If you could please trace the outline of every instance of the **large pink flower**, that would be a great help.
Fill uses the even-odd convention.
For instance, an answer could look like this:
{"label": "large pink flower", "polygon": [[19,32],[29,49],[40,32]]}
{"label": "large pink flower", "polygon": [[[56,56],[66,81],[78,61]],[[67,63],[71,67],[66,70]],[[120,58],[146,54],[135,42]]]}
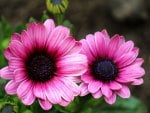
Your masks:
{"label": "large pink flower", "polygon": [[118,95],[123,98],[127,98],[130,97],[130,91],[127,85],[139,85],[143,83],[143,79],[141,78],[145,73],[144,69],[141,66],[144,60],[141,58],[137,58],[139,50],[138,48],[134,47],[134,42],[130,41],[125,42],[124,38],[123,36],[115,35],[110,39],[109,35],[107,34],[106,30],[101,31],[103,32],[97,32],[93,35],[91,34],[86,36],[86,39],[82,39],[80,42],[82,43],[82,49],[81,53],[86,55],[88,59],[88,71],[81,76],[82,82],[80,86],[81,90],[81,96],[84,96],[90,93],[91,93],[94,98],[99,98],[102,96],[104,96],[105,101],[110,104],[111,104],[115,103],[116,99],[116,95]]}
{"label": "large pink flower", "polygon": [[77,43],[74,38],[70,36],[70,32],[68,28],[61,26],[55,27],[53,20],[47,19],[44,24],[40,23],[31,23],[28,28],[21,33],[21,35],[16,33],[12,35],[12,37],[8,47],[5,51],[4,54],[8,62],[8,66],[4,67],[0,72],[1,77],[5,79],[11,80],[5,87],[6,92],[11,95],[16,94],[22,101],[26,105],[31,105],[35,100],[37,98],[42,108],[46,110],[50,109],[52,106],[52,104],[59,104],[63,106],[67,106],[73,100],[75,96],[79,95],[80,91],[79,86],[74,82],[79,80],[80,75],[86,71],[87,66],[87,61],[86,56],[79,53],[81,49],[81,45],[78,41]]}

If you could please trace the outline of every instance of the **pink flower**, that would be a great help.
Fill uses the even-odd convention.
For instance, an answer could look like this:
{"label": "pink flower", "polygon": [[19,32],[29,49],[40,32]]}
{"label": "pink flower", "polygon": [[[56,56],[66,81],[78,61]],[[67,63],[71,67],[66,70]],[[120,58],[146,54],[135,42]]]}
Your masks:
{"label": "pink flower", "polygon": [[111,104],[115,103],[116,99],[116,95],[118,95],[123,98],[129,98],[130,96],[130,91],[127,85],[140,85],[143,83],[143,79],[141,78],[145,73],[145,71],[141,66],[144,61],[142,58],[137,58],[139,50],[138,48],[134,47],[134,42],[130,41],[125,42],[124,38],[123,36],[115,35],[110,39],[109,35],[107,34],[106,30],[101,31],[103,32],[97,32],[93,35],[91,34],[86,36],[86,39],[82,39],[80,42],[82,43],[82,49],[81,53],[86,55],[88,59],[88,70],[81,77],[82,82],[80,86],[81,90],[81,96],[84,96],[90,93],[91,93],[94,98],[99,98],[103,96],[104,96],[105,101],[110,104]]}
{"label": "pink flower", "polygon": [[74,38],[70,36],[70,32],[68,28],[61,26],[55,27],[53,20],[47,19],[44,24],[40,23],[33,23],[29,24],[29,27],[20,34],[13,34],[10,42],[8,47],[5,51],[4,54],[8,62],[8,66],[1,69],[0,74],[2,78],[10,80],[5,88],[6,92],[11,95],[16,94],[22,101],[26,105],[31,105],[35,100],[37,98],[41,107],[45,110],[51,109],[52,104],[58,104],[63,106],[67,106],[73,100],[75,96],[79,95],[80,91],[79,86],[74,82],[79,80],[80,75],[86,71],[87,66],[87,61],[86,56],[79,53],[81,49],[81,45],[78,41],[77,43]]}

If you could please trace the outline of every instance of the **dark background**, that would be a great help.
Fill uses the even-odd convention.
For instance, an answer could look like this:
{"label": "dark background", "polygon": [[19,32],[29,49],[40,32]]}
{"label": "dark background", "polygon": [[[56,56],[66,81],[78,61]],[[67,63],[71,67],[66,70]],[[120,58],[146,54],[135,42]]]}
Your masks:
{"label": "dark background", "polygon": [[[93,33],[97,31],[101,31],[103,29],[107,29],[108,33],[109,31],[110,36],[112,36],[117,33],[126,37],[126,40],[133,40],[135,41],[135,45],[139,47],[140,49],[140,53],[139,57],[143,57],[145,60],[144,67],[146,71],[146,75],[144,76],[145,82],[142,86],[138,86],[132,87],[132,94],[137,97],[141,99],[147,106],[150,110],[150,64],[150,10],[150,0],[70,0],[69,9],[68,9],[66,14],[66,18],[70,20],[75,26],[76,31],[75,32],[75,36],[79,40],[80,38],[84,38],[86,34]],[[46,9],[45,0],[0,0],[0,16],[4,16],[12,26],[14,26],[22,22],[27,23],[30,17],[33,17],[39,20],[40,20],[41,17],[44,9],[45,10]]]}

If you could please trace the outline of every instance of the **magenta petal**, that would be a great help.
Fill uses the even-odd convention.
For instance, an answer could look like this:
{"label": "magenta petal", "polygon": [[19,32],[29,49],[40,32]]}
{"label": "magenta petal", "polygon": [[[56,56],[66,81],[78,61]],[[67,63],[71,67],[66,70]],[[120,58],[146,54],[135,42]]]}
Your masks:
{"label": "magenta petal", "polygon": [[86,40],[90,50],[91,50],[92,55],[95,57],[97,56],[97,51],[96,46],[95,42],[96,43],[94,39],[94,36],[90,34],[86,36]]}
{"label": "magenta petal", "polygon": [[69,105],[71,103],[65,100],[63,98],[59,104],[60,105],[65,107]]}
{"label": "magenta petal", "polygon": [[89,93],[88,88],[88,84],[82,83],[80,85],[80,89],[81,93],[80,91],[80,96],[84,96],[88,94]]}
{"label": "magenta petal", "polygon": [[[54,104],[58,104],[61,101],[61,93],[60,93],[61,91],[59,91],[60,89],[59,89],[55,86],[55,84],[58,84],[56,81],[52,80],[52,81],[49,81],[46,83],[46,87],[45,87],[45,94],[47,98],[50,102]],[[54,81],[54,82],[53,81]]]}
{"label": "magenta petal", "polygon": [[[57,56],[61,57],[59,56],[63,56],[69,53],[72,48],[74,48],[75,44],[76,43],[74,38],[73,37],[69,37],[65,39],[60,42],[59,43],[56,48],[59,48],[57,50],[57,54],[56,52]],[[62,47],[62,45],[63,45],[63,46]]]}
{"label": "magenta petal", "polygon": [[8,60],[13,57],[14,57],[13,53],[11,52],[10,48],[6,48],[4,51],[4,55],[7,60]]}
{"label": "magenta petal", "polygon": [[11,40],[16,40],[21,41],[21,37],[20,34],[16,33],[15,33],[11,36]]}
{"label": "magenta petal", "polygon": [[120,97],[125,98],[129,98],[130,96],[130,91],[128,87],[126,86],[122,86],[122,90],[121,88],[120,90],[116,92]]}
{"label": "magenta petal", "polygon": [[33,86],[33,83],[29,80],[26,80],[22,81],[19,85],[17,89],[17,94],[19,98],[23,98],[27,96],[25,95],[27,95],[29,90],[33,88],[32,84]]}
{"label": "magenta petal", "polygon": [[19,68],[21,69],[17,69],[14,71],[15,77],[14,75],[14,80],[19,83],[20,82],[25,81],[23,80],[27,79],[28,76],[26,74],[25,69],[23,69]]}
{"label": "magenta petal", "polygon": [[28,51],[32,51],[35,46],[35,41],[34,41],[32,37],[31,39],[32,35],[31,37],[28,32],[24,30],[21,35],[22,44],[23,44]]}
{"label": "magenta petal", "polygon": [[86,73],[81,76],[81,80],[85,82],[86,83],[88,83],[94,80],[94,79],[90,73]]}
{"label": "magenta petal", "polygon": [[94,93],[95,93],[102,87],[102,83],[99,81],[93,81],[88,84],[88,88],[89,92]]}
{"label": "magenta petal", "polygon": [[56,72],[58,75],[71,76],[79,76],[85,72],[87,68],[87,60],[85,56],[81,54],[76,54],[78,55],[69,55],[65,56],[60,59],[59,60],[56,65],[57,65],[58,71]]}
{"label": "magenta petal", "polygon": [[133,49],[134,45],[133,41],[129,41],[121,45],[120,46],[117,50],[115,54],[115,58],[117,58],[121,55],[129,52]]}
{"label": "magenta petal", "polygon": [[108,98],[112,96],[112,92],[108,86],[107,84],[103,84],[101,88],[102,94]]}
{"label": "magenta petal", "polygon": [[48,48],[48,51],[53,51],[55,47],[56,49],[58,48],[56,48],[59,43],[64,39],[68,38],[70,33],[70,30],[67,28],[62,26],[58,26],[55,28],[54,29],[49,36],[47,42],[47,44],[46,44]]}
{"label": "magenta petal", "polygon": [[33,104],[33,103],[35,100],[36,99],[34,95],[33,96],[33,92],[31,88],[29,91],[28,89],[28,93],[23,97],[21,97],[22,102],[26,105],[29,105]]}
{"label": "magenta petal", "polygon": [[38,99],[40,106],[45,110],[50,110],[52,108],[52,104],[47,100]]}
{"label": "magenta petal", "polygon": [[126,54],[124,54],[120,57],[117,59],[116,59],[115,63],[117,63],[119,68],[122,68],[131,64],[132,62],[133,64],[133,62],[136,58],[136,54],[134,52],[130,52]]}
{"label": "magenta petal", "polygon": [[104,97],[105,101],[109,104],[114,104],[116,101],[116,94],[114,92],[111,97],[107,98],[108,97]]}
{"label": "magenta petal", "polygon": [[115,81],[112,81],[112,83],[111,81],[109,85],[110,89],[114,90],[118,90],[122,88],[122,85]]}
{"label": "magenta petal", "polygon": [[113,60],[113,58],[115,54],[115,53],[120,46],[124,41],[124,39],[123,39],[118,35],[116,35],[112,37],[108,46],[109,50],[108,48],[108,58],[112,58]]}
{"label": "magenta petal", "polygon": [[10,71],[8,66],[5,67],[0,70],[0,77],[1,77],[5,79],[9,79],[7,80],[12,79],[14,78],[14,76],[13,72]]}
{"label": "magenta petal", "polygon": [[140,85],[144,83],[144,81],[141,77],[140,79],[134,79],[134,81],[130,84],[133,85]]}
{"label": "magenta petal", "polygon": [[37,48],[41,49],[44,48],[45,45],[47,40],[47,34],[45,26],[42,24],[37,24],[34,31],[34,36]]}
{"label": "magenta petal", "polygon": [[80,90],[79,86],[75,83],[71,81],[71,80],[64,77],[65,78],[60,78],[60,79],[69,89],[73,91],[74,96],[78,96],[80,94]]}
{"label": "magenta petal", "polygon": [[47,19],[44,23],[45,28],[46,26],[47,34],[49,35],[55,27],[54,21],[51,19]]}
{"label": "magenta petal", "polygon": [[46,100],[46,95],[43,93],[44,91],[45,86],[44,88],[45,84],[43,83],[35,83],[34,85],[33,92],[36,97],[43,100]]}
{"label": "magenta petal", "polygon": [[23,58],[23,59],[26,58],[27,54],[25,53],[27,52],[23,45],[22,44],[22,43],[16,40],[13,40],[13,42],[12,40],[9,46],[9,47],[11,51],[16,57]]}
{"label": "magenta petal", "polygon": [[[69,88],[65,85],[64,82],[59,79],[59,78],[56,78],[54,82],[54,84],[56,84],[56,86],[59,91],[59,92],[63,99],[67,101],[72,101],[74,99],[74,95],[72,89]],[[56,83],[57,83],[57,84]]]}
{"label": "magenta petal", "polygon": [[17,83],[13,80],[10,81],[10,83],[9,81],[5,87],[5,91],[9,94],[11,95],[16,94],[17,89],[18,85],[18,83]]}
{"label": "magenta petal", "polygon": [[89,61],[90,62],[91,62],[95,59],[94,56],[91,51],[88,44],[87,45],[87,41],[84,39],[80,40],[80,41],[82,44],[82,48],[81,53],[86,55]]}
{"label": "magenta petal", "polygon": [[107,47],[110,40],[107,36],[106,38],[104,34],[100,32],[97,32],[94,34],[95,38],[96,45],[97,51],[99,56],[104,57],[105,57],[105,56],[107,52]]}
{"label": "magenta petal", "polygon": [[102,94],[101,90],[97,91],[96,93],[92,93],[93,97],[97,99],[101,97],[102,95]]}

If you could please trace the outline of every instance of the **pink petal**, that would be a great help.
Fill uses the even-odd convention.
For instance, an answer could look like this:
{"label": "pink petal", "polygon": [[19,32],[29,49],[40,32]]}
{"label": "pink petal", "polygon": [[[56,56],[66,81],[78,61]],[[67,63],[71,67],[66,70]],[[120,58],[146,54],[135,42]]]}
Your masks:
{"label": "pink petal", "polygon": [[17,86],[18,88],[18,82],[17,84],[14,80],[10,80],[12,81],[9,81],[5,87],[5,89],[6,93],[11,95],[16,94]]}
{"label": "pink petal", "polygon": [[30,105],[33,104],[33,103],[35,100],[36,99],[34,95],[33,96],[33,92],[31,88],[29,91],[28,89],[28,91],[24,97],[21,97],[22,102],[26,105]]}
{"label": "pink petal", "polygon": [[105,101],[109,104],[114,104],[116,101],[116,94],[114,92],[111,97],[107,98],[108,97],[104,97]]}
{"label": "pink petal", "polygon": [[35,41],[37,45],[36,45],[39,49],[44,48],[45,45],[47,40],[47,34],[45,26],[42,24],[37,24],[35,27],[34,31],[34,35]]}
{"label": "pink petal", "polygon": [[45,94],[47,98],[50,102],[54,104],[58,104],[62,99],[61,98],[61,94],[59,90],[56,86],[57,85],[54,85],[58,83],[55,81],[53,83],[53,79],[52,81],[48,81],[45,85],[46,85],[45,88]]}
{"label": "pink petal", "polygon": [[109,50],[108,48],[108,57],[113,59],[115,53],[119,47],[124,41],[124,39],[123,39],[118,35],[116,35],[112,37],[108,46]]}
{"label": "pink petal", "polygon": [[6,48],[4,51],[4,55],[7,60],[8,60],[13,57],[14,57],[14,56],[10,50],[10,48]]}
{"label": "pink petal", "polygon": [[23,43],[18,42],[20,41],[15,40],[11,41],[11,42],[9,46],[10,49],[13,54],[17,57],[25,59],[27,55],[26,52],[27,54],[27,52],[23,45],[21,44]]}
{"label": "pink petal", "polygon": [[53,30],[49,36],[47,42],[47,46],[49,51],[55,50],[53,49],[56,48],[59,43],[64,39],[68,38],[69,34],[70,34],[70,30],[67,28],[62,26],[58,26],[54,29]]}
{"label": "pink petal", "polygon": [[10,71],[8,66],[5,67],[0,70],[0,77],[1,77],[5,79],[9,79],[7,80],[12,79],[14,78],[14,76],[13,72]]}
{"label": "pink petal", "polygon": [[73,95],[76,96],[78,96],[80,93],[80,89],[78,85],[69,79],[64,77],[65,78],[60,78],[60,79],[69,89],[73,91]]}
{"label": "pink petal", "polygon": [[97,51],[99,56],[105,57],[107,51],[107,47],[110,40],[109,38],[105,36],[102,32],[97,32],[94,34],[95,38],[96,45]]}
{"label": "pink petal", "polygon": [[86,36],[86,40],[90,50],[93,56],[96,57],[97,56],[96,43],[94,39],[94,36],[90,34]]}
{"label": "pink petal", "polygon": [[82,46],[81,53],[86,55],[89,62],[91,62],[95,60],[94,56],[91,51],[88,44],[87,45],[87,41],[84,39],[80,40],[80,43],[82,43]]}
{"label": "pink petal", "polygon": [[57,65],[57,67],[58,71],[56,72],[58,75],[71,76],[79,76],[84,73],[87,69],[87,60],[85,56],[81,54],[76,54],[78,55],[69,55],[62,57],[59,60],[56,65]]}
{"label": "pink petal", "polygon": [[49,35],[55,27],[54,21],[52,19],[47,19],[44,23],[45,28],[46,27],[47,34]]}
{"label": "pink petal", "polygon": [[89,92],[94,93],[96,93],[102,86],[102,82],[98,81],[92,81],[88,84],[88,88]]}
{"label": "pink petal", "polygon": [[125,98],[129,98],[130,96],[130,91],[128,87],[126,86],[122,86],[122,90],[121,88],[120,90],[116,92],[120,97]]}
{"label": "pink petal", "polygon": [[133,41],[129,41],[121,45],[120,46],[117,51],[116,51],[114,56],[116,57],[114,58],[117,58],[121,55],[129,52],[133,49],[134,45],[134,42]]}
{"label": "pink petal", "polygon": [[38,99],[40,106],[45,110],[50,110],[52,108],[52,104],[47,100]]}
{"label": "pink petal", "polygon": [[82,44],[80,42],[76,42],[73,48],[70,50],[68,54],[75,54],[80,52],[82,47]]}
{"label": "pink petal", "polygon": [[63,98],[59,104],[60,105],[65,107],[69,105],[71,103],[67,101],[66,102]]}
{"label": "pink petal", "polygon": [[134,61],[136,58],[136,54],[134,52],[131,52],[124,54],[115,60],[114,62],[117,63],[118,67],[121,68],[122,68],[129,65],[134,62]]}
{"label": "pink petal", "polygon": [[108,86],[107,84],[103,84],[101,88],[102,94],[108,98],[112,96],[112,92]]}
{"label": "pink petal", "polygon": [[16,33],[15,33],[11,36],[11,40],[16,40],[21,41],[21,39],[20,34]]}
{"label": "pink petal", "polygon": [[[76,43],[74,38],[73,37],[69,37],[65,39],[60,42],[57,46],[57,56],[63,56],[69,53],[71,50],[75,45],[75,43]],[[62,45],[63,45],[63,46],[62,47]]]}
{"label": "pink petal", "polygon": [[80,91],[80,96],[84,96],[88,94],[89,94],[88,88],[88,84],[82,83],[80,85],[80,89],[81,93]]}
{"label": "pink petal", "polygon": [[9,62],[9,66],[10,70],[14,71],[16,69],[21,68],[25,68],[25,66],[24,62],[21,58],[13,57],[11,58],[10,58]]}
{"label": "pink petal", "polygon": [[97,90],[97,92],[92,94],[94,98],[99,99],[102,95],[102,93],[100,89],[98,92]]}
{"label": "pink petal", "polygon": [[133,85],[140,85],[144,83],[144,81],[141,77],[140,79],[134,79],[134,81],[130,84]]}
{"label": "pink petal", "polygon": [[60,94],[64,100],[68,101],[72,101],[74,99],[74,95],[73,90],[69,88],[65,85],[63,81],[62,81],[57,77],[54,82],[56,86],[59,91]]}
{"label": "pink petal", "polygon": [[36,97],[43,100],[46,100],[46,96],[44,92],[45,84],[43,83],[35,83],[34,85],[33,92]]}
{"label": "pink petal", "polygon": [[129,66],[127,67],[119,70],[122,72],[119,72],[119,76],[121,77],[128,78],[126,79],[131,78],[139,78],[145,75],[145,70],[141,67],[139,67],[135,66],[137,67],[133,66]]}
{"label": "pink petal", "polygon": [[26,79],[28,79],[28,76],[26,74],[25,69],[19,68],[21,69],[17,69],[14,71],[15,77],[14,75],[14,80],[18,83],[19,83],[25,80]]}
{"label": "pink petal", "polygon": [[[17,94],[19,98],[25,98],[28,94],[28,93],[32,88],[33,83],[29,80],[26,80],[22,81],[19,85],[17,89]],[[32,93],[33,93],[33,92],[32,91]]]}
{"label": "pink petal", "polygon": [[95,79],[92,77],[93,76],[89,74],[91,73],[86,73],[81,76],[81,80],[85,82],[85,83],[89,83]]}
{"label": "pink petal", "polygon": [[[24,30],[21,35],[22,44],[24,45],[26,49],[30,52],[34,49],[35,45],[35,40],[34,42],[33,38],[31,34],[30,36],[28,32]],[[31,37],[32,37],[32,38],[31,39]]]}
{"label": "pink petal", "polygon": [[118,90],[122,88],[122,85],[115,81],[111,81],[113,82],[110,82],[109,87],[110,89],[114,90]]}

